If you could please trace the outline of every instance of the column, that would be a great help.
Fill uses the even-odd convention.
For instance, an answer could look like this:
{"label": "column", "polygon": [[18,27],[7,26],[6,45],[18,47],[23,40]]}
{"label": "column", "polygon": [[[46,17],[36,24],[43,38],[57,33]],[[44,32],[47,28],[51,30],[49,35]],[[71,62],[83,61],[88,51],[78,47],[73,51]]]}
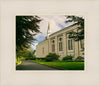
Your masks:
{"label": "column", "polygon": [[51,51],[51,42],[49,37],[48,42],[48,55]]}
{"label": "column", "polygon": [[75,57],[76,59],[79,55],[79,45],[78,41],[75,41],[75,46],[74,44],[75,52]]}
{"label": "column", "polygon": [[57,36],[55,36],[55,53],[58,54],[58,43]]}
{"label": "column", "polygon": [[67,43],[66,37],[66,33],[64,33],[63,36],[63,52],[65,57],[67,54],[67,45],[66,41]]}

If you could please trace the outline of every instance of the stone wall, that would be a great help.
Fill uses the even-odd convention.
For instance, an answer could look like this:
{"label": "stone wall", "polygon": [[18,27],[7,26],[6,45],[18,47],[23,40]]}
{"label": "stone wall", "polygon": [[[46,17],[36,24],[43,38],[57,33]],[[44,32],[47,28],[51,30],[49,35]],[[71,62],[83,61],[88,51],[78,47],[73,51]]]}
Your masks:
{"label": "stone wall", "polygon": [[49,53],[48,50],[48,40],[46,40],[40,43],[36,46],[36,57],[40,57],[38,58],[44,57]]}

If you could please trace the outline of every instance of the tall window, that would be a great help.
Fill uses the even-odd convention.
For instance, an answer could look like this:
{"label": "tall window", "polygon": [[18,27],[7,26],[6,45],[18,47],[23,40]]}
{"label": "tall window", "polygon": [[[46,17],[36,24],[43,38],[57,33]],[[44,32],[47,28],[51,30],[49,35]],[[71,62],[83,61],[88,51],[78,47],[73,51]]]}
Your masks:
{"label": "tall window", "polygon": [[52,52],[55,52],[55,41],[53,39],[52,44]]}
{"label": "tall window", "polygon": [[60,38],[59,41],[59,51],[63,51],[63,49],[62,38]]}
{"label": "tall window", "polygon": [[42,51],[43,53],[44,55],[44,47]]}
{"label": "tall window", "polygon": [[52,52],[55,52],[55,46],[56,45],[52,44]]}
{"label": "tall window", "polygon": [[69,50],[73,50],[73,41],[72,40],[68,40],[68,48]]}
{"label": "tall window", "polygon": [[62,42],[59,42],[59,51],[63,51],[63,49]]}

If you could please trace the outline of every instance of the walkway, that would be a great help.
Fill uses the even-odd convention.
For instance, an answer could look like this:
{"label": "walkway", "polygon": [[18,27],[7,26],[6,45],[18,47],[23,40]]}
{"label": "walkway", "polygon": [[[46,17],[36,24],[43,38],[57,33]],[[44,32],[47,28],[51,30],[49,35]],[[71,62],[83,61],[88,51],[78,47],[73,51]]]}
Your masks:
{"label": "walkway", "polygon": [[16,70],[58,70],[53,68],[52,68],[45,65],[39,64],[32,61],[23,60],[22,63],[16,66]]}

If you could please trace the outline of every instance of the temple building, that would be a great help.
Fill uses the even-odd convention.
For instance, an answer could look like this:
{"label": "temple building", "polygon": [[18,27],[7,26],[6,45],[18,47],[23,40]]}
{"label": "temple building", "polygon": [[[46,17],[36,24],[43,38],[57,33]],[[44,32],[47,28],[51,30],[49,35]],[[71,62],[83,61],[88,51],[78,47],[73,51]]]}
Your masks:
{"label": "temple building", "polygon": [[60,59],[61,59],[65,56],[70,55],[74,56],[74,59],[78,57],[79,56],[85,57],[84,56],[84,49],[83,51],[84,44],[84,40],[78,41],[74,41],[73,39],[69,39],[68,34],[69,36],[69,32],[73,31],[77,31],[76,30],[78,26],[79,25],[74,24],[58,31],[52,34],[50,34],[50,24],[48,23],[47,35],[44,41],[43,41],[39,43],[38,44],[36,47],[36,57],[41,57],[39,58],[44,57],[50,53],[55,53],[59,55],[60,55]]}

